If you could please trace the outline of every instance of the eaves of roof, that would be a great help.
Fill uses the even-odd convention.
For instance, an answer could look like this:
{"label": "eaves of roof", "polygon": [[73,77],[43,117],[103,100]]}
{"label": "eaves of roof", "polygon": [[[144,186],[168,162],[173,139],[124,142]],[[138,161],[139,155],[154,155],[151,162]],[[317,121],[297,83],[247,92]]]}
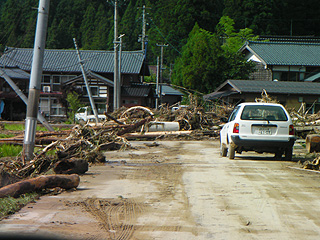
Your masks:
{"label": "eaves of roof", "polygon": [[229,80],[224,84],[228,84],[238,91],[240,93],[261,93],[264,88],[268,93],[277,94],[292,94],[315,95],[320,95],[320,83],[312,82],[300,82],[278,81],[262,81],[242,80]]}
{"label": "eaves of roof", "polygon": [[[44,54],[43,71],[54,72],[81,72],[81,70],[76,50],[46,49]],[[86,70],[90,70],[97,73],[114,73],[114,51],[90,50],[81,50],[80,53]],[[23,70],[27,71],[31,71],[33,53],[33,49],[19,48],[7,48],[5,52],[0,59],[0,64],[7,67],[18,67]],[[144,51],[122,51],[121,60],[121,69],[122,73],[133,74],[138,74],[141,72],[144,61]]]}
{"label": "eaves of roof", "polygon": [[[109,86],[113,87],[114,85],[113,81],[110,80],[98,74],[91,71],[87,71],[86,74],[87,78],[88,77],[94,78],[100,81]],[[79,75],[63,83],[65,85],[69,85],[73,83],[77,82],[81,80],[82,83],[84,78],[83,75]]]}
{"label": "eaves of roof", "polygon": [[[22,79],[29,80],[30,78],[30,74],[18,68],[1,68],[2,71],[11,78],[14,79]],[[1,72],[0,71],[0,76],[2,76]]]}
{"label": "eaves of roof", "polygon": [[298,66],[320,66],[320,43],[290,42],[277,42],[253,41],[249,41],[238,51],[242,52],[246,49],[257,57],[262,60],[268,65],[275,65]]}
{"label": "eaves of roof", "polygon": [[132,86],[122,86],[121,89],[121,96],[126,97],[148,97],[152,89],[151,86],[147,85],[134,85]]}
{"label": "eaves of roof", "polygon": [[172,86],[163,85],[162,88],[162,94],[165,95],[173,95],[184,96],[182,95],[184,94],[179,91],[171,87]]}
{"label": "eaves of roof", "polygon": [[297,95],[320,95],[320,83],[316,82],[299,82],[277,81],[264,81],[242,80],[228,80],[222,84],[212,93],[205,95],[203,99],[215,99],[233,94],[240,93],[240,94],[245,93],[252,93],[261,94],[264,89],[269,94],[274,94]]}

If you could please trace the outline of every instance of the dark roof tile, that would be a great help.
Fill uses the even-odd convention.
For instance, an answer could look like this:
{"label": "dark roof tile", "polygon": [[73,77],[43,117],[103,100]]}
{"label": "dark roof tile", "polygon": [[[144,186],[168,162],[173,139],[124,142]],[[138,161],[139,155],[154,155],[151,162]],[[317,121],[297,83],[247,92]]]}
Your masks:
{"label": "dark roof tile", "polygon": [[272,65],[311,66],[320,66],[320,43],[290,42],[271,42],[253,41],[249,41],[239,50],[243,52],[246,49],[264,61],[268,65]]}
{"label": "dark roof tile", "polygon": [[[46,48],[44,56],[43,71],[62,72],[81,72],[77,55],[76,50],[69,50],[47,49]],[[90,50],[80,50],[81,58],[84,62],[85,69],[88,70],[99,73],[114,73],[114,51]],[[8,48],[4,54],[0,57],[0,64],[11,67],[18,67],[23,70],[27,71],[31,71],[33,49],[17,48]],[[143,51],[122,51],[122,57],[121,62],[122,66],[121,73],[126,73],[139,74],[144,63],[144,56]]]}

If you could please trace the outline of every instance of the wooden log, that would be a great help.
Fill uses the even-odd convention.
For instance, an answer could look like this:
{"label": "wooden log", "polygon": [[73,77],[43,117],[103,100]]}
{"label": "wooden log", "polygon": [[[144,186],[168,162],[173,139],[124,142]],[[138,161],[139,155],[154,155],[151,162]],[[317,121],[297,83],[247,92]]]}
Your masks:
{"label": "wooden log", "polygon": [[110,115],[106,112],[103,113],[107,116],[107,117],[120,125],[124,125],[124,123],[118,120]]}
{"label": "wooden log", "polygon": [[320,135],[314,134],[309,134],[311,135],[307,135],[306,140],[306,149],[308,153],[316,152],[320,152]]}
{"label": "wooden log", "polygon": [[126,128],[121,131],[120,131],[116,134],[119,136],[125,135],[123,134],[129,133],[135,130],[141,126],[151,121],[154,118],[151,116],[149,117],[148,117]]}
{"label": "wooden log", "polygon": [[108,142],[110,143],[105,143],[98,146],[99,151],[110,151],[117,150],[122,149],[120,148],[124,145],[116,142]]}
{"label": "wooden log", "polygon": [[79,185],[80,181],[80,177],[76,174],[70,175],[45,175],[41,176],[31,179],[24,180],[13,184],[8,185],[4,187],[0,188],[0,198],[7,197],[17,197],[21,195],[26,193],[38,191],[43,189],[59,187],[64,189],[68,189],[75,188]]}
{"label": "wooden log", "polygon": [[158,138],[164,136],[175,136],[188,135],[192,133],[192,131],[190,130],[188,131],[177,131],[159,132],[148,132],[141,134],[143,133],[128,133],[123,136],[127,139],[136,139],[142,138],[151,139]]}
{"label": "wooden log", "polygon": [[53,169],[55,173],[60,174],[75,174],[73,173],[79,174],[83,174],[88,171],[89,165],[87,161],[83,159],[74,158],[70,158],[70,159],[60,161],[56,163]]}

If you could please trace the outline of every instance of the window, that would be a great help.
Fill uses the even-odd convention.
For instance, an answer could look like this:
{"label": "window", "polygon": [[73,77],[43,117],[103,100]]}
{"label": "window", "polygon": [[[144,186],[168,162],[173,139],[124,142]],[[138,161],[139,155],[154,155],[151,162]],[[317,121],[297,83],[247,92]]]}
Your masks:
{"label": "window", "polygon": [[43,75],[43,81],[41,82],[46,83],[50,83],[51,81],[50,80],[50,76],[45,75],[44,77]]}
{"label": "window", "polygon": [[236,116],[239,109],[239,106],[237,106],[233,111],[230,116],[229,118],[229,122],[234,120]]}
{"label": "window", "polygon": [[[90,86],[90,88],[92,96],[99,96],[99,90],[98,86]],[[88,94],[86,86],[84,86],[83,89],[83,94],[86,96],[88,96]]]}
{"label": "window", "polygon": [[[61,90],[61,83],[63,83],[68,80],[74,77],[74,76],[69,75],[71,76],[53,75],[45,75],[42,77],[41,88],[43,92],[44,86],[49,87],[50,87],[50,92],[60,92]],[[48,89],[47,87],[46,89]]]}
{"label": "window", "polygon": [[57,99],[53,99],[51,102],[52,115],[61,116],[65,115],[65,112],[62,106],[58,101]]}
{"label": "window", "polygon": [[286,115],[284,111],[281,107],[275,106],[254,105],[251,106],[249,106],[251,105],[245,106],[242,112],[241,117],[242,120],[261,120],[280,121],[286,121],[288,120]]}

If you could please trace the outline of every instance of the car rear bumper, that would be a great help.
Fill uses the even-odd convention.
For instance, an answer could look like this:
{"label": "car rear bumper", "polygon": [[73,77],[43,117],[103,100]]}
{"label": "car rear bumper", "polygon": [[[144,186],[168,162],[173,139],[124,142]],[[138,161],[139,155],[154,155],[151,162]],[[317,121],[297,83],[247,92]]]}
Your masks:
{"label": "car rear bumper", "polygon": [[290,137],[289,137],[285,140],[266,140],[246,139],[242,139],[238,136],[231,136],[232,142],[238,147],[248,148],[250,149],[263,148],[261,149],[270,148],[284,148],[291,147],[293,146],[296,139],[294,136]]}

